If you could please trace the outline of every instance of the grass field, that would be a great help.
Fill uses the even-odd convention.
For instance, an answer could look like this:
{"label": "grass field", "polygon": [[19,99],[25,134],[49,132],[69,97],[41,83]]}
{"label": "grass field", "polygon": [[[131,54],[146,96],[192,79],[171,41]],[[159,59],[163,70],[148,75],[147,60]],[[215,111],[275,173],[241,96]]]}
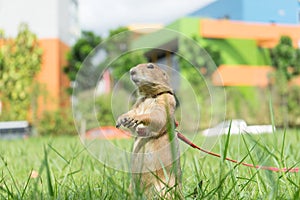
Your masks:
{"label": "grass field", "polygon": [[[143,199],[143,194],[131,194],[127,191],[130,181],[130,174],[112,169],[102,164],[89,154],[77,137],[60,137],[48,138],[38,137],[24,140],[10,141],[0,141],[0,199]],[[300,177],[299,173],[274,172],[254,169],[228,162],[222,159],[210,156],[204,156],[194,149],[190,148],[181,156],[181,163],[183,174],[183,192],[186,199],[300,199]],[[290,167],[300,166],[300,154],[299,144],[300,140],[300,132],[293,130],[286,131],[279,131],[274,134],[252,136],[248,135],[239,136],[235,135],[218,137],[212,150],[222,155],[254,164],[281,167],[285,166]],[[194,197],[190,195],[201,180],[203,185],[198,190],[198,194]],[[200,145],[204,139],[200,136],[193,141]],[[35,178],[31,177],[31,170],[38,172],[39,176]],[[117,143],[128,144],[132,142],[124,140]]]}

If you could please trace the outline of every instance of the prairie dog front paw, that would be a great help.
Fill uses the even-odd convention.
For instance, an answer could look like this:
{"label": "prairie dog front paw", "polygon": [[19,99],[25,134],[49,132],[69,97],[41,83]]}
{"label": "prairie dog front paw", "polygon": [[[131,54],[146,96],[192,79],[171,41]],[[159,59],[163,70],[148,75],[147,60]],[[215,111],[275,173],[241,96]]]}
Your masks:
{"label": "prairie dog front paw", "polygon": [[137,126],[141,124],[148,125],[149,123],[148,115],[137,115],[125,114],[121,116],[120,116],[117,121],[116,126],[118,129],[121,126],[131,129],[136,129]]}
{"label": "prairie dog front paw", "polygon": [[136,128],[136,134],[137,132],[138,136],[140,136],[144,137],[149,135],[149,131],[148,126],[146,126],[143,124],[139,124]]}
{"label": "prairie dog front paw", "polygon": [[129,115],[123,115],[119,117],[116,123],[116,127],[119,128],[121,126],[123,126],[127,128],[131,128],[135,125],[136,121],[136,120]]}

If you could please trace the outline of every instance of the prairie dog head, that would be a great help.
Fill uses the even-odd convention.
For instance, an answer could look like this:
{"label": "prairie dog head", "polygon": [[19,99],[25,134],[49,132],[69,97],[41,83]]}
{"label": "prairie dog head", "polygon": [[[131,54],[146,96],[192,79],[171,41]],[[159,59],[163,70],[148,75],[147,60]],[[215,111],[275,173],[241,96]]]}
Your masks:
{"label": "prairie dog head", "polygon": [[160,67],[155,64],[151,63],[147,63],[143,64],[140,64],[130,69],[130,75],[131,79],[138,88],[140,93],[144,94],[145,95],[153,95],[166,91],[172,91],[172,90],[169,83],[169,78],[166,72],[160,68]]}

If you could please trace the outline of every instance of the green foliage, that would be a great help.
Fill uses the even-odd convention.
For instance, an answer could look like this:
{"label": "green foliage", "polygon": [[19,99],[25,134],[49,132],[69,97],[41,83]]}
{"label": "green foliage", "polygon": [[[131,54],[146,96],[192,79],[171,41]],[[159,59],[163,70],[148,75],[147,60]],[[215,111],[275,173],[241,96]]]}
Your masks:
{"label": "green foliage", "polygon": [[290,37],[288,36],[282,36],[280,39],[279,43],[271,50],[272,61],[272,65],[276,68],[278,72],[282,74],[281,76],[284,76],[285,79],[289,80],[291,79],[293,75],[297,74],[299,71],[299,60],[300,62],[299,50],[294,49],[292,41]]}
{"label": "green foliage", "polygon": [[[183,39],[179,41],[180,45],[179,50],[179,54],[183,56],[178,57],[178,61],[181,75],[186,78],[191,86],[199,104],[200,104],[201,128],[207,128],[206,126],[210,123],[211,117],[217,115],[218,107],[213,109],[208,87],[211,85],[210,80],[212,74],[215,70],[221,63],[221,54],[214,46],[204,45],[200,37],[195,35],[192,39],[196,42],[192,43],[189,40]],[[179,95],[184,95],[183,93]]]}
{"label": "green foliage", "polygon": [[277,93],[278,97],[278,105],[280,109],[281,115],[280,120],[286,128],[289,124],[289,113],[288,106],[289,102],[288,95],[289,90],[288,81],[292,79],[295,75],[299,74],[300,68],[300,53],[299,49],[294,49],[293,45],[292,40],[289,36],[282,36],[278,44],[271,50],[272,62],[273,66],[276,68],[275,77],[275,84],[273,87]]}
{"label": "green foliage", "polygon": [[108,126],[106,125],[114,126],[115,124],[114,115],[113,117],[112,111],[111,98],[111,94],[104,94],[98,97],[97,98],[95,104],[96,104],[97,112],[97,117],[100,126]]}
{"label": "green foliage", "polygon": [[43,136],[48,135],[58,136],[59,135],[75,135],[78,133],[75,129],[72,113],[70,110],[59,110],[55,111],[48,111],[44,112],[41,118],[38,123],[37,128],[38,134]]}
{"label": "green foliage", "polygon": [[134,51],[130,51],[130,43],[131,43],[133,39],[132,35],[129,31],[128,33],[128,28],[124,27],[120,27],[118,28],[110,31],[109,39],[110,41],[106,48],[109,57],[120,56],[109,65],[113,68],[112,74],[115,79],[120,79],[124,74],[128,73],[130,69],[138,64],[147,62],[147,60],[145,56],[144,55],[144,51],[142,50]]}
{"label": "green foliage", "polygon": [[[202,45],[201,40],[198,35],[193,37],[195,43],[191,44],[192,42],[183,40],[180,45],[179,54],[183,56],[178,58],[179,66],[181,75],[186,78],[191,86],[199,104],[200,108],[201,124],[200,123],[201,128],[207,128],[207,124],[209,124],[212,116],[218,115],[218,108],[214,108],[211,101],[208,87],[211,85],[210,80],[212,74],[221,62],[220,52],[212,46],[206,45]],[[184,95],[183,93],[179,95]],[[198,47],[201,46],[202,48]]]}
{"label": "green foliage", "polygon": [[300,50],[299,48],[295,50],[295,61],[292,66],[293,66],[294,72],[295,75],[299,75],[300,73]]}
{"label": "green foliage", "polygon": [[[202,42],[200,37],[196,35],[191,38],[195,41],[195,44],[191,44],[191,42],[185,41],[181,41],[181,46],[179,50],[179,53],[184,56],[184,59],[188,61],[195,67],[203,73],[203,75],[210,75],[214,72],[215,68],[219,66],[222,62],[221,55],[220,51],[215,48],[214,46],[206,45]],[[182,58],[178,61],[180,62],[180,66],[183,66],[187,64],[185,62]]]}
{"label": "green foliage", "polygon": [[299,107],[300,103],[300,87],[298,86],[294,86],[289,88],[288,97],[288,105],[289,121],[289,125],[295,127],[295,126],[300,127],[300,111]]}
{"label": "green foliage", "polygon": [[147,60],[144,55],[144,52],[142,51],[132,51],[134,52],[129,52],[122,55],[116,60],[112,63],[111,67],[113,68],[112,74],[115,79],[117,80],[121,78],[124,74],[128,73],[131,68],[141,63],[143,63],[147,62]]}
{"label": "green foliage", "polygon": [[213,46],[207,45],[205,46],[204,47],[204,48],[206,51],[208,53],[215,64],[217,68],[218,67],[222,64],[221,52]]}
{"label": "green foliage", "polygon": [[128,31],[130,30],[126,27],[121,27],[123,26],[119,27],[115,29],[110,30],[109,33],[109,37],[111,37],[123,32]]}
{"label": "green foliage", "polygon": [[6,114],[0,116],[0,120],[22,120],[27,119],[27,117],[31,101],[34,98],[32,90],[33,90],[34,78],[39,71],[41,66],[41,59],[42,51],[38,44],[37,36],[31,32],[26,24],[20,24],[19,31],[17,37],[13,39],[8,39],[4,38],[3,44],[0,48],[0,92],[0,98],[4,105],[3,112]]}
{"label": "green foliage", "polygon": [[227,119],[241,119],[245,120],[247,124],[271,124],[269,112],[270,113],[268,105],[268,100],[269,96],[267,94],[267,89],[258,88],[254,87],[226,87],[226,103]]}
{"label": "green foliage", "polygon": [[300,86],[294,86],[286,88],[287,93],[285,100],[286,100],[284,109],[286,109],[285,115],[283,115],[283,110],[282,99],[283,97],[279,95],[278,88],[274,88],[271,93],[268,88],[244,87],[226,87],[226,101],[227,119],[241,119],[245,120],[249,124],[271,124],[270,109],[268,105],[271,97],[272,102],[273,116],[275,120],[275,126],[278,128],[287,125],[290,127],[300,127],[300,111],[299,107],[300,103]]}
{"label": "green foliage", "polygon": [[201,38],[196,35],[192,37],[196,44],[190,45],[186,45],[191,43],[187,41],[181,41],[182,44],[178,52],[185,57],[178,57],[181,72],[189,81],[192,85],[195,90],[203,92],[204,87],[206,87],[205,82],[202,78],[198,77],[206,76],[210,76],[213,72],[221,63],[221,56],[219,51],[212,46],[206,45],[201,45]]}
{"label": "green foliage", "polygon": [[68,76],[71,81],[73,81],[76,79],[76,75],[80,68],[83,62],[96,46],[100,44],[102,40],[100,36],[98,36],[92,32],[88,31],[83,31],[81,37],[77,41],[72,47],[70,51],[68,52],[67,57],[68,64],[65,68],[65,72]]}
{"label": "green foliage", "polygon": [[[115,79],[120,79],[124,74],[128,72],[130,68],[136,65],[147,61],[145,57],[141,51],[131,51],[129,46],[132,38],[130,32],[123,34],[118,35],[119,33],[123,33],[129,30],[125,27],[120,27],[110,31],[108,38],[103,39],[103,48],[102,50],[106,52],[107,56],[105,61],[98,66],[90,67],[85,67],[84,71],[81,71],[81,76],[76,78],[77,84],[84,89],[88,89],[93,87],[88,79],[93,79],[98,77],[93,77],[95,70],[100,70],[106,68],[108,61],[113,62],[108,65],[112,68],[112,74]],[[94,66],[91,64],[89,64],[90,60],[85,59],[90,55],[94,55],[92,51],[95,47],[101,43],[102,38],[91,32],[83,31],[82,36],[75,44],[71,49],[67,56],[68,64],[65,68],[65,72],[68,76],[71,81],[75,81],[77,73],[81,67],[84,61],[86,66]]]}

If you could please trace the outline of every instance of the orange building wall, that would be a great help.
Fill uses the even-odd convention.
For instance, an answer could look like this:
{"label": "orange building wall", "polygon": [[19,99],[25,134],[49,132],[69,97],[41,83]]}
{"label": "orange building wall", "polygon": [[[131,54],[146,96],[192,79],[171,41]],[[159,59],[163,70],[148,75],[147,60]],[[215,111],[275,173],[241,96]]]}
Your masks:
{"label": "orange building wall", "polygon": [[269,48],[273,48],[278,42],[281,36],[284,35],[290,36],[294,43],[294,47],[298,47],[298,43],[300,40],[300,25],[288,25],[274,24],[252,23],[241,22],[237,21],[221,20],[204,19],[200,21],[200,35],[206,38],[230,38],[251,39],[255,39],[260,47]]}
{"label": "orange building wall", "polygon": [[66,54],[69,49],[68,46],[58,39],[40,39],[39,42],[40,46],[43,50],[42,63],[41,70],[37,77],[37,81],[41,84],[44,89],[44,95],[39,98],[38,104],[38,113],[42,113],[44,111],[49,110],[53,110],[57,109],[61,106],[68,105],[68,98],[66,94],[66,90],[69,86],[69,82],[67,77],[63,71],[63,67],[67,64],[66,58]]}
{"label": "orange building wall", "polygon": [[[42,62],[41,69],[37,76],[38,77],[33,77],[40,85],[40,94],[37,107],[38,111],[38,115],[42,114],[45,111],[51,111],[63,107],[70,105],[70,99],[65,90],[71,85],[69,80],[63,71],[64,66],[66,66],[67,62],[66,57],[66,53],[69,51],[70,47],[58,39],[54,38],[55,39],[40,39],[39,44],[42,49]],[[31,120],[32,118],[32,111],[30,110],[28,119]],[[0,39],[0,46],[6,42]]]}
{"label": "orange building wall", "polygon": [[60,62],[59,60],[60,68],[60,106],[64,106],[62,107],[69,106],[70,104],[70,96],[66,94],[66,89],[70,87],[70,81],[66,74],[64,72],[64,68],[67,64],[66,54],[70,49],[70,47],[62,42],[60,44]]}
{"label": "orange building wall", "polygon": [[250,86],[267,87],[270,82],[269,78],[270,78],[271,73],[274,72],[274,68],[270,66],[258,66],[240,65],[234,66],[226,65],[222,65],[218,67],[218,69],[213,73],[212,77],[212,81],[214,85],[219,86]]}

